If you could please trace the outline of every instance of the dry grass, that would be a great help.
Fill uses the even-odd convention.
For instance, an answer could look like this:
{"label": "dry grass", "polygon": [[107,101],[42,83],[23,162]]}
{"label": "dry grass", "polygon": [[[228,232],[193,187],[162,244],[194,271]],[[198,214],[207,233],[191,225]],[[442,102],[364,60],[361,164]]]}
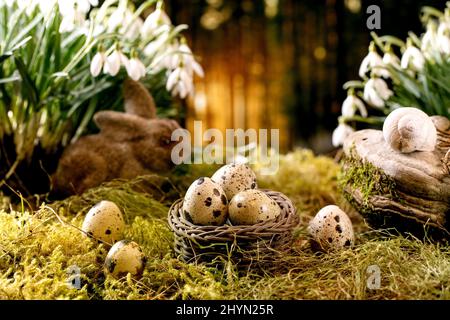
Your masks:
{"label": "dry grass", "polygon": [[[180,262],[173,256],[172,247],[173,238],[166,222],[167,208],[173,200],[181,196],[188,185],[197,177],[211,174],[215,168],[200,166],[179,168],[168,178],[149,176],[129,182],[113,182],[93,190],[80,197],[74,197],[52,205],[64,220],[80,227],[86,210],[97,201],[108,198],[123,208],[128,222],[125,237],[140,243],[149,258],[143,278],[138,281],[131,278],[115,280],[103,273],[104,248],[94,244],[74,228],[60,223],[51,209],[45,207],[32,214],[20,211],[0,211],[0,298],[5,299],[235,299],[450,299],[450,248],[440,244],[425,243],[416,239],[370,231],[363,221],[346,203],[338,192],[336,178],[340,168],[326,157],[315,157],[308,151],[298,151],[282,157],[278,175],[270,177],[259,177],[260,186],[285,192],[298,206],[303,223],[296,232],[295,255],[284,256],[279,263],[287,268],[275,274],[237,273],[235,266],[228,263],[222,271],[203,265],[191,265]],[[305,229],[307,222],[321,207],[331,203],[337,203],[350,212],[359,239],[353,249],[331,254],[316,254],[310,248]],[[82,288],[78,290],[67,286],[67,269],[73,265],[79,266],[82,274]],[[381,270],[381,288],[374,290],[369,289],[366,284],[368,279],[367,268],[376,264]]]}

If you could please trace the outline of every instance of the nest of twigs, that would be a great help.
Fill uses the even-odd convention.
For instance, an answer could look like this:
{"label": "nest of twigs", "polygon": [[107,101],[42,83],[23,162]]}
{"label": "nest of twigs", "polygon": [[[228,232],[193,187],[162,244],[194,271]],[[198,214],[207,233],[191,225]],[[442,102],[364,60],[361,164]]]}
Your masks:
{"label": "nest of twigs", "polygon": [[248,268],[263,268],[267,270],[274,266],[281,256],[291,251],[293,238],[292,234],[293,230],[299,223],[299,217],[296,209],[288,197],[279,192],[267,190],[263,190],[266,194],[277,202],[281,209],[281,214],[275,219],[252,225],[232,225],[229,221],[223,226],[204,226],[196,225],[187,219],[182,209],[183,199],[177,200],[169,210],[168,221],[175,238],[174,251],[180,260],[190,263],[219,263],[227,261],[231,261],[239,267]]}

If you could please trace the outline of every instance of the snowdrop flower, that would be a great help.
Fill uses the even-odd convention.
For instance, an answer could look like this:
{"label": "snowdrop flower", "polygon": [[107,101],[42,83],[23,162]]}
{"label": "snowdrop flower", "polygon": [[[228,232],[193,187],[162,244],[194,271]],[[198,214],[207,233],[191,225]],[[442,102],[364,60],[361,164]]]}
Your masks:
{"label": "snowdrop flower", "polygon": [[73,11],[69,14],[63,15],[59,30],[60,33],[69,32],[73,31],[74,30],[76,26],[85,26],[86,21],[85,16],[85,14],[80,11],[73,9]]}
{"label": "snowdrop flower", "polygon": [[58,0],[58,5],[59,9],[62,19],[59,31],[60,33],[69,32],[73,31],[76,27],[81,27],[80,29],[83,33],[87,33],[87,26],[89,22],[86,20],[86,16],[92,6],[98,6],[98,0]]}
{"label": "snowdrop flower", "polygon": [[435,22],[434,21],[430,21],[427,26],[427,30],[423,36],[422,38],[421,47],[421,51],[425,53],[430,53],[428,52],[433,51],[436,49],[437,37],[438,36],[437,31],[437,26]]}
{"label": "snowdrop flower", "polygon": [[116,76],[118,73],[122,64],[125,68],[128,64],[128,58],[121,52],[119,48],[115,47],[117,48],[106,58],[104,66],[104,73],[108,73],[112,76]]}
{"label": "snowdrop flower", "polygon": [[[176,51],[178,47],[173,44],[166,45],[169,38],[169,32],[164,32],[160,34],[159,34],[157,38],[147,44],[144,49],[144,54],[147,56],[153,56],[157,53],[162,49],[168,54]],[[172,69],[174,68],[173,66]]]}
{"label": "snowdrop flower", "polygon": [[385,70],[386,73],[384,78],[392,78],[391,74],[388,68],[386,67],[390,66],[394,68],[400,68],[400,60],[395,54],[392,49],[390,45],[389,44],[384,55],[383,56],[383,63],[386,69]]}
{"label": "snowdrop flower", "polygon": [[112,32],[114,31],[123,24],[125,17],[125,11],[122,7],[118,7],[109,17],[107,23],[107,28],[108,32]]}
{"label": "snowdrop flower", "polygon": [[414,70],[419,72],[423,70],[425,63],[425,59],[421,51],[416,47],[412,44],[412,40],[408,38],[407,44],[407,48],[403,54],[401,61],[401,68],[406,69],[410,68]]}
{"label": "snowdrop flower", "polygon": [[368,71],[372,71],[375,75],[379,76],[383,76],[383,77],[387,75],[385,70],[381,56],[377,53],[375,45],[373,42],[370,43],[368,55],[364,58],[361,64],[359,71],[359,76],[363,79]]}
{"label": "snowdrop flower", "polygon": [[354,116],[357,110],[358,110],[362,117],[367,117],[368,113],[366,108],[364,104],[354,93],[355,92],[350,92],[349,94],[343,103],[342,108],[342,115],[345,117],[350,117]]}
{"label": "snowdrop flower", "polygon": [[154,33],[160,26],[165,25],[171,25],[171,21],[169,17],[164,11],[162,8],[162,1],[158,2],[158,3],[157,7],[154,12],[151,13],[145,20],[143,26],[141,30],[142,35],[145,37]]}
{"label": "snowdrop flower", "polygon": [[91,6],[94,7],[98,6],[98,0],[75,0],[78,10],[84,13],[88,13],[91,8]]}
{"label": "snowdrop flower", "polygon": [[182,65],[171,72],[169,76],[167,81],[166,86],[167,91],[172,92],[173,96],[179,95],[183,100],[189,94],[193,92],[193,80],[191,76],[187,72],[186,70]]}
{"label": "snowdrop flower", "polygon": [[365,85],[364,90],[364,100],[372,106],[380,109],[385,107],[385,102],[394,94],[388,87],[388,86],[384,80],[380,78],[376,78],[372,77]]}
{"label": "snowdrop flower", "polygon": [[103,51],[102,48],[99,48],[99,50],[94,56],[91,62],[90,69],[90,71],[93,77],[97,77],[100,73],[106,60],[106,55]]}
{"label": "snowdrop flower", "polygon": [[[85,17],[91,8],[91,7],[95,7],[98,6],[98,0],[57,0],[58,4],[58,7],[60,12],[63,17],[70,16],[74,15],[74,11],[78,13],[76,14],[82,15]],[[43,1],[38,1],[41,2],[47,2],[47,0],[41,0]]]}
{"label": "snowdrop flower", "polygon": [[[194,89],[193,83],[194,73],[203,78],[204,74],[203,69],[195,59],[190,48],[188,46],[185,39],[182,39],[182,41],[173,55],[169,55],[164,63],[169,64],[169,70],[173,69],[168,77],[166,85],[166,89],[172,92],[173,96],[178,95],[183,98],[192,93]],[[170,67],[176,66],[175,68],[170,68]]]}
{"label": "snowdrop flower", "polygon": [[400,59],[396,56],[392,50],[388,50],[384,55],[383,58],[383,62],[385,66],[391,66],[395,68],[400,68]]}
{"label": "snowdrop flower", "polygon": [[127,11],[127,13],[125,17],[125,21],[124,26],[120,31],[124,36],[127,39],[132,40],[136,39],[139,35],[139,33],[143,26],[143,20],[139,17],[133,19],[133,14],[129,11]]}
{"label": "snowdrop flower", "polygon": [[339,124],[337,128],[333,131],[332,138],[332,143],[334,147],[339,147],[343,145],[346,138],[355,131],[353,128],[346,124]]}
{"label": "snowdrop flower", "polygon": [[193,55],[191,50],[183,40],[183,42],[179,48],[179,52],[184,55],[183,56],[183,61],[186,67],[186,68],[191,75],[192,77],[192,72],[196,74],[200,77],[204,77],[204,73],[203,69],[200,64],[196,61]]}
{"label": "snowdrop flower", "polygon": [[437,33],[437,37],[436,41],[438,48],[439,52],[449,55],[450,53],[450,21],[443,20],[442,22],[441,20]]}
{"label": "snowdrop flower", "polygon": [[128,72],[129,77],[135,81],[139,81],[138,80],[146,75],[146,68],[144,64],[140,61],[135,52],[132,52],[132,57],[129,61],[126,66],[127,74]]}

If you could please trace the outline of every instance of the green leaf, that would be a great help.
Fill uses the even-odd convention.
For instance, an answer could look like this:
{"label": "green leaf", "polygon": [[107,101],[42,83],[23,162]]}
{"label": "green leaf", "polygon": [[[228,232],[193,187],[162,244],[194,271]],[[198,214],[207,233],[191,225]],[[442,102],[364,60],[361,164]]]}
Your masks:
{"label": "green leaf", "polygon": [[21,57],[17,55],[14,55],[14,59],[16,67],[19,72],[22,79],[22,94],[28,98],[32,105],[36,105],[38,104],[39,96],[36,86],[28,72],[26,67]]}

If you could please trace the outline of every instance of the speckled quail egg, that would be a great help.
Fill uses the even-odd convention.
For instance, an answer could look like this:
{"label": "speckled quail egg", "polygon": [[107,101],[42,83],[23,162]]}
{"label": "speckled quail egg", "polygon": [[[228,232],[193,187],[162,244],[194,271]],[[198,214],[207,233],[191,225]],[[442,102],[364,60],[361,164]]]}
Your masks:
{"label": "speckled quail egg", "polygon": [[107,243],[112,244],[121,239],[125,224],[122,212],[116,204],[110,201],[101,201],[92,207],[87,214],[82,225],[82,229],[86,235],[95,239],[98,239]]}
{"label": "speckled quail egg", "polygon": [[335,205],[330,205],[321,209],[311,221],[308,227],[308,231],[313,239],[312,244],[314,249],[325,251],[332,251],[341,249],[345,247],[351,247],[354,243],[354,233],[352,223],[348,215],[337,206]]}
{"label": "speckled quail egg", "polygon": [[184,199],[182,208],[185,216],[187,219],[198,225],[212,225],[216,226],[224,224],[228,216],[228,201],[224,191],[220,186],[209,178],[205,177],[202,177],[193,182],[187,191]]}
{"label": "speckled quail egg", "polygon": [[274,219],[280,215],[281,209],[277,203],[262,191],[251,189],[240,192],[233,197],[229,205],[229,218],[233,225],[250,225]]}
{"label": "speckled quail egg", "polygon": [[108,272],[109,273],[116,278],[121,278],[125,276],[129,273],[134,277],[138,277],[142,276],[145,266],[146,262],[146,258],[139,245],[135,242],[127,240],[121,240],[113,245],[109,251],[105,261],[105,267]]}
{"label": "speckled quail egg", "polygon": [[230,199],[238,193],[250,189],[256,189],[257,187],[256,175],[248,165],[244,164],[233,163],[224,166],[219,169],[215,172],[211,178],[214,182],[218,183],[223,189],[228,199]]}

